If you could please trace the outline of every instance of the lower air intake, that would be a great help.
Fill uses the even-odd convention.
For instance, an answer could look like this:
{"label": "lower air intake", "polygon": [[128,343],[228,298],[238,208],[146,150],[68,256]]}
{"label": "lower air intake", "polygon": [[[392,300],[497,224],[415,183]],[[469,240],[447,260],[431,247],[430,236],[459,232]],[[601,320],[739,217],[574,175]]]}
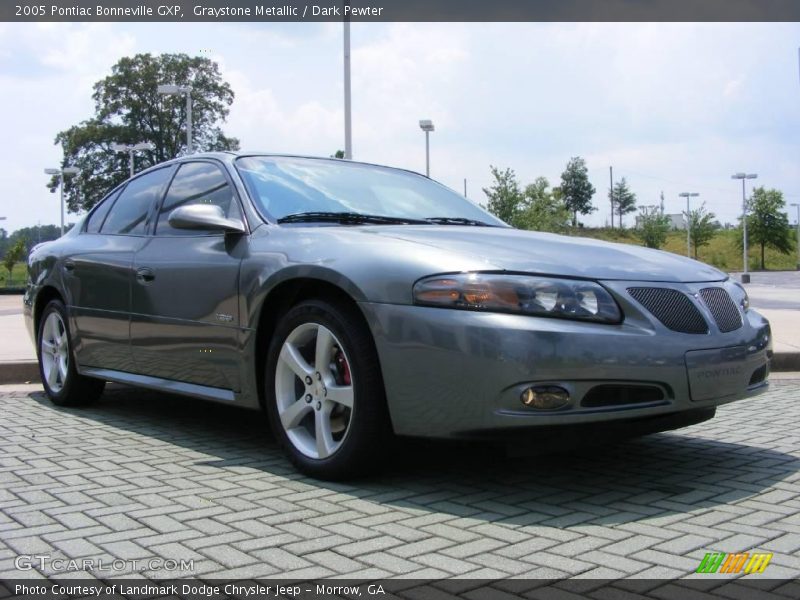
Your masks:
{"label": "lower air intake", "polygon": [[582,407],[605,407],[657,402],[665,399],[664,393],[659,387],[653,386],[622,384],[603,384],[594,387],[585,395],[581,402]]}

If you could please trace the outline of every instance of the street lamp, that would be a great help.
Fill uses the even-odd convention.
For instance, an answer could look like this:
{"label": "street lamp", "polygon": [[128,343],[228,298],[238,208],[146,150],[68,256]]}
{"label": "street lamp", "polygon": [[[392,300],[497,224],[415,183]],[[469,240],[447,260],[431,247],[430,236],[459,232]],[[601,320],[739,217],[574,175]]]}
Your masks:
{"label": "street lamp", "polygon": [[797,250],[798,254],[797,265],[798,270],[800,270],[800,204],[796,203],[789,204],[797,209],[797,219],[796,223],[797,237]]}
{"label": "street lamp", "polygon": [[137,144],[127,144],[111,143],[111,149],[116,152],[129,152],[129,159],[130,177],[133,177],[135,172],[134,163],[134,151],[147,151],[155,149],[155,145],[149,142],[144,142]]}
{"label": "street lamp", "polygon": [[679,194],[678,193],[679,197],[686,197],[687,212],[686,210],[687,236],[687,257],[691,257],[691,231],[690,227],[691,223],[690,206],[690,198],[699,196],[699,193],[685,192]]}
{"label": "street lamp", "polygon": [[750,276],[748,272],[748,250],[747,227],[746,215],[747,211],[745,189],[745,179],[757,179],[757,174],[748,174],[741,172],[737,172],[730,177],[733,179],[742,180],[742,216],[743,238],[743,271],[741,279],[743,283],[750,283]]}
{"label": "street lamp", "polygon": [[157,89],[158,93],[164,95],[177,95],[186,94],[187,131],[186,135],[187,139],[187,154],[192,154],[192,99],[191,94],[192,88],[189,86],[182,86],[168,84],[164,85],[159,85]]}
{"label": "street lamp", "polygon": [[430,120],[420,120],[419,123],[420,128],[425,132],[426,152],[426,176],[430,177],[429,143],[429,133],[435,130],[433,122]]}
{"label": "street lamp", "polygon": [[61,236],[65,235],[64,234],[64,179],[65,175],[76,175],[80,172],[78,168],[72,167],[66,167],[62,169],[52,168],[48,168],[44,170],[45,174],[58,176],[58,183],[60,190],[61,216]]}

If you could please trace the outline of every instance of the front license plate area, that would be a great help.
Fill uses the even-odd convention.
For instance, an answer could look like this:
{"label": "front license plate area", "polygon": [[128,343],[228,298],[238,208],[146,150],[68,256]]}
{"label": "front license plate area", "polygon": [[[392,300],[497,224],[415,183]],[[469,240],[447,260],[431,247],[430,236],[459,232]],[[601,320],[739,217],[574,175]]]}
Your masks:
{"label": "front license plate area", "polygon": [[737,394],[745,391],[748,385],[751,374],[748,364],[745,345],[711,350],[691,351],[686,353],[686,361],[691,400],[698,401],[717,399]]}

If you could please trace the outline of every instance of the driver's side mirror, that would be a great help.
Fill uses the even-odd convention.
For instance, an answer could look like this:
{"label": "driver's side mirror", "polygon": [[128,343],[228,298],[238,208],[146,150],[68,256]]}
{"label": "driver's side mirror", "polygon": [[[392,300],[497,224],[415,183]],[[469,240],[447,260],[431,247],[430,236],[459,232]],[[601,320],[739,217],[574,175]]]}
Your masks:
{"label": "driver's side mirror", "polygon": [[219,205],[209,204],[193,204],[185,206],[178,207],[169,214],[168,221],[172,228],[207,231],[217,231],[221,230],[232,233],[246,233],[245,224],[239,219],[231,219],[226,217]]}

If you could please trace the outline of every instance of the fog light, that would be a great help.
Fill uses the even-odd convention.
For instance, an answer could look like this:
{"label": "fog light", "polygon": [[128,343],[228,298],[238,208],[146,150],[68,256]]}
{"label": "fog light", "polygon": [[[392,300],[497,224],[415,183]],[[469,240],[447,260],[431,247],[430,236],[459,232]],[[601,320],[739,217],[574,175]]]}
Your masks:
{"label": "fog light", "polygon": [[526,389],[521,394],[520,399],[523,404],[529,407],[542,410],[552,410],[562,408],[568,404],[570,397],[568,392],[563,388],[556,386],[534,386]]}

